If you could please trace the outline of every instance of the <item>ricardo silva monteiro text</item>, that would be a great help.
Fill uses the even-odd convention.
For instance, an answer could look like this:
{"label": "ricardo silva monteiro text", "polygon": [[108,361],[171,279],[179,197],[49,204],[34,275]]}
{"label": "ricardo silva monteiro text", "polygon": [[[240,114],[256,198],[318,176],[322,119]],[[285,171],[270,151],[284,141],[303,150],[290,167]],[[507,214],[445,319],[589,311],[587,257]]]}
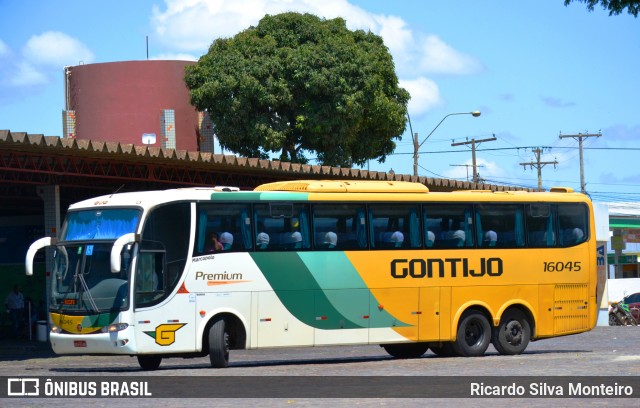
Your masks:
{"label": "ricardo silva monteiro text", "polygon": [[612,384],[584,384],[579,382],[562,385],[552,384],[544,382],[536,382],[523,385],[519,385],[515,383],[508,385],[492,385],[481,382],[472,382],[470,385],[471,396],[578,396],[632,396],[634,393],[633,387],[628,385],[620,385],[616,382]]}

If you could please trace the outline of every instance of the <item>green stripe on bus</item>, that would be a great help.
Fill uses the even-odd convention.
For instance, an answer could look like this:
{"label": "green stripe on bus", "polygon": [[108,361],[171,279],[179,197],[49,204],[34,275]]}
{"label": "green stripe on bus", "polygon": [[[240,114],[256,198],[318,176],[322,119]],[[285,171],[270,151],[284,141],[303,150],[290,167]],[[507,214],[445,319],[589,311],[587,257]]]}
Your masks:
{"label": "green stripe on bus", "polygon": [[408,326],[408,324],[400,322],[386,311],[380,311],[376,308],[375,313],[371,313],[372,305],[378,305],[379,301],[372,294],[364,281],[343,251],[323,251],[321,252],[301,252],[299,255],[333,307],[350,320],[362,323],[368,320],[367,327],[374,328]]}
{"label": "green stripe on bus", "polygon": [[245,191],[241,192],[215,192],[211,194],[211,201],[238,201],[240,202],[245,201],[308,201],[309,193],[303,192],[256,192]]}
{"label": "green stripe on bus", "polygon": [[377,305],[377,302],[361,278],[344,253],[338,252],[297,253],[293,252],[275,252],[273,253],[251,253],[252,257],[287,310],[303,323],[318,329],[344,329],[378,327],[405,326],[386,312],[378,313],[375,319],[368,319],[371,305]]}

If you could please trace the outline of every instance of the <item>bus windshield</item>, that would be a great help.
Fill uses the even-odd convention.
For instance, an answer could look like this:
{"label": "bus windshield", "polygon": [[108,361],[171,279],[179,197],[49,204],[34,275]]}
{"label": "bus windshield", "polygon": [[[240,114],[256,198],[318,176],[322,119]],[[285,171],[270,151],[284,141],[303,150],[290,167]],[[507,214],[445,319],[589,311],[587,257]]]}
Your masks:
{"label": "bus windshield", "polygon": [[69,212],[62,227],[61,242],[57,245],[54,255],[54,268],[51,288],[50,305],[51,311],[71,314],[86,315],[117,311],[128,308],[129,304],[128,294],[131,253],[131,246],[125,247],[121,255],[122,270],[119,274],[111,274],[110,255],[114,241],[122,235],[136,231],[142,211],[134,208],[116,208],[114,209],[97,209]]}
{"label": "bus windshield", "polygon": [[101,243],[57,245],[54,257],[54,269],[51,287],[50,308],[51,312],[63,312],[69,314],[89,315],[122,310],[127,308],[129,304],[128,295],[128,282],[131,254],[131,248],[125,247],[121,255],[122,259],[122,271],[118,274],[112,274],[110,268],[110,254],[113,242],[99,242]]}
{"label": "bus windshield", "polygon": [[142,212],[138,209],[128,208],[117,208],[115,209],[97,209],[69,212],[62,229],[61,241],[100,240],[114,240],[127,233],[135,232]]}

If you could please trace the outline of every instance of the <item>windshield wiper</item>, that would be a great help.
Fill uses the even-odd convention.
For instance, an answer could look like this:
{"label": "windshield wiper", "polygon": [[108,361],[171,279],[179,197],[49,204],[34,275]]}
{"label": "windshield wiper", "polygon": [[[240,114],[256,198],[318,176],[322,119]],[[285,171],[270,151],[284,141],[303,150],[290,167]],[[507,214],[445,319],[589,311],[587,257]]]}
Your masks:
{"label": "windshield wiper", "polygon": [[94,312],[98,313],[99,309],[96,304],[90,292],[87,284],[84,278],[85,259],[86,259],[84,254],[82,257],[82,266],[79,271],[77,263],[76,267],[74,279],[75,277],[74,282],[80,281],[83,290],[86,295],[90,307]]}
{"label": "windshield wiper", "polygon": [[92,308],[95,313],[99,312],[99,309],[96,304],[87,285],[82,273],[78,275],[84,291],[86,295],[89,302],[90,307]]}

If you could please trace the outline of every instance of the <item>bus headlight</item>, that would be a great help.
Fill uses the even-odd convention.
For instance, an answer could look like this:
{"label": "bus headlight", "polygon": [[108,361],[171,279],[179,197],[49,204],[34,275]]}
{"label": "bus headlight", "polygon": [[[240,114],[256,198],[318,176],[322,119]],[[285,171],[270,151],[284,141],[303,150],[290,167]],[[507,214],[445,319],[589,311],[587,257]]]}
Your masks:
{"label": "bus headlight", "polygon": [[103,327],[101,330],[102,333],[112,333],[124,330],[128,327],[128,323],[116,323]]}
{"label": "bus headlight", "polygon": [[62,333],[62,329],[60,327],[53,325],[51,328],[51,332],[59,334],[60,333]]}

